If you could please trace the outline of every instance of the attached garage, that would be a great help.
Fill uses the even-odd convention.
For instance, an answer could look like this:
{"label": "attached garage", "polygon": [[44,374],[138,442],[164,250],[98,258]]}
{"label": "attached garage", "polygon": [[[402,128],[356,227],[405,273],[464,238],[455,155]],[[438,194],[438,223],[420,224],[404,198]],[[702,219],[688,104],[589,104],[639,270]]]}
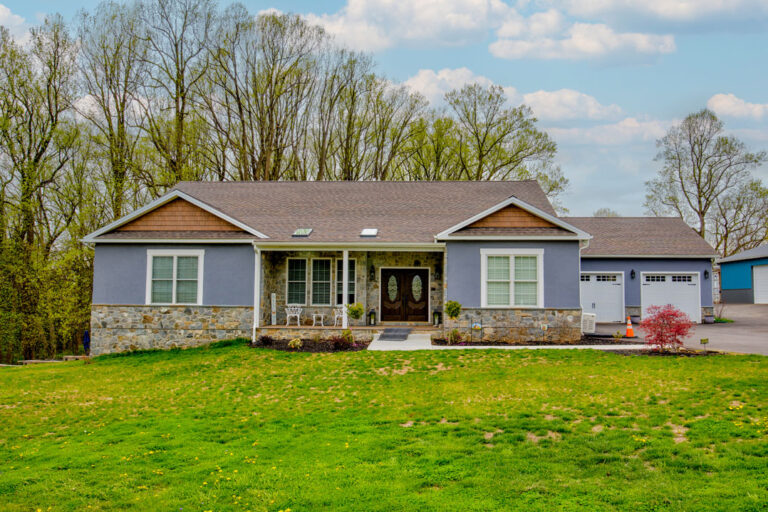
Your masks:
{"label": "attached garage", "polygon": [[594,237],[582,251],[580,287],[582,310],[587,313],[596,313],[598,322],[623,322],[629,315],[633,322],[639,322],[649,306],[671,304],[683,311],[695,322],[714,322],[712,283],[712,262],[716,255],[713,248],[679,218],[645,217],[577,217],[563,219]]}
{"label": "attached garage", "polygon": [[641,315],[644,315],[650,306],[662,306],[670,304],[687,314],[694,322],[701,323],[701,296],[698,273],[641,273]]}
{"label": "attached garage", "polygon": [[721,271],[721,293],[722,301],[726,303],[745,303],[768,304],[768,244],[719,260]]}
{"label": "attached garage", "polygon": [[623,272],[582,272],[580,279],[581,303],[583,312],[596,314],[597,322],[622,322],[624,318],[624,289],[623,285],[624,279]]}

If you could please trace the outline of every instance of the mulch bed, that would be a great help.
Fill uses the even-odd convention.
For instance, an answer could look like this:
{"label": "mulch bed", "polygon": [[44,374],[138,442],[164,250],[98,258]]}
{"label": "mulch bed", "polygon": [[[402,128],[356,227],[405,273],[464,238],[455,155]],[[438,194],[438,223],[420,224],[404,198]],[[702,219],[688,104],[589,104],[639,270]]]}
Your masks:
{"label": "mulch bed", "polygon": [[[621,345],[644,344],[636,338],[622,338],[618,340],[612,337],[604,337],[584,336],[580,341],[573,343],[547,343],[531,341],[532,342],[524,342],[512,343],[485,341],[467,342],[463,342],[455,344],[457,346],[542,346],[549,345],[553,346],[572,345]],[[449,346],[447,339],[432,339],[432,345],[441,346]]]}
{"label": "mulch bed", "polygon": [[264,348],[268,349],[292,352],[327,353],[334,352],[352,352],[366,350],[370,342],[368,341],[363,342],[358,341],[353,344],[340,343],[332,340],[322,340],[302,339],[302,347],[298,349],[289,347],[289,340],[270,339],[266,340],[259,338],[256,343],[249,345],[253,348]]}
{"label": "mulch bed", "polygon": [[724,353],[719,351],[701,350],[695,350],[683,348],[676,352],[670,351],[660,351],[656,349],[632,350],[607,350],[613,353],[630,356],[671,357],[700,357],[707,356],[724,355]]}

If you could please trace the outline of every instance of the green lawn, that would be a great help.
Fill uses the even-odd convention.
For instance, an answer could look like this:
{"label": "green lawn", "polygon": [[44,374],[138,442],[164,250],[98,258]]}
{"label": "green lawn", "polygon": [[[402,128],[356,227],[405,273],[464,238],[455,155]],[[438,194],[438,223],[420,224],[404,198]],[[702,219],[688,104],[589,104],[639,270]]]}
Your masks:
{"label": "green lawn", "polygon": [[573,510],[586,508],[596,510],[764,510],[768,501],[768,358],[757,356],[721,356],[702,358],[630,357],[590,351],[435,351],[411,353],[376,353],[298,354],[234,346],[100,358],[89,364],[79,362],[0,370],[0,510],[292,510]]}

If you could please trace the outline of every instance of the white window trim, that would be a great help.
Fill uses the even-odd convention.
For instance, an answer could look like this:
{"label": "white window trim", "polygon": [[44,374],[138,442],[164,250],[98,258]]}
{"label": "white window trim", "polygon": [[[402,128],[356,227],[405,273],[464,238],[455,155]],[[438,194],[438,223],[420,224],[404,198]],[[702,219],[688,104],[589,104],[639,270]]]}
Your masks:
{"label": "white window trim", "polygon": [[[334,262],[332,258],[311,258],[310,268],[308,274],[310,285],[309,290],[311,306],[321,306],[330,307],[333,303],[333,296],[335,293],[335,287],[334,289],[335,282],[333,278],[334,267],[333,269]],[[314,261],[329,261],[329,303],[315,303],[314,300],[314,267],[313,265]]]}
{"label": "white window trim", "polygon": [[[286,305],[293,306],[306,306],[307,302],[307,291],[309,288],[307,285],[307,280],[310,273],[310,269],[307,258],[286,258],[286,274],[285,295],[285,299]],[[300,303],[292,303],[288,302],[289,296],[289,268],[291,260],[303,260],[305,263],[305,278],[304,282],[305,286],[304,301]]]}
{"label": "white window trim", "polygon": [[[344,303],[337,303],[337,285],[343,281],[343,276],[339,273],[338,268],[339,262],[343,262],[343,258],[338,258],[332,263],[334,264],[333,287],[332,291],[333,295],[332,300],[336,306],[342,306]],[[349,284],[353,284],[355,302],[358,302],[357,285],[357,277],[356,258],[349,258],[349,270],[354,269],[355,277]]]}
{"label": "white window trim", "polygon": [[[481,249],[481,307],[495,309],[540,309],[544,307],[544,286],[543,263],[544,249],[498,248],[500,249]],[[488,305],[487,300],[487,260],[488,256],[506,256],[510,257],[510,302],[514,302],[514,284],[515,280],[514,271],[514,256],[537,256],[537,305],[517,305],[511,304],[507,306],[499,305]]]}
{"label": "white window trim", "polygon": [[[166,249],[162,250],[150,249],[147,252],[147,260],[146,283],[145,301],[146,305],[202,305],[203,301],[204,251],[205,250],[184,250]],[[193,304],[188,303],[180,304],[176,303],[176,260],[179,256],[183,257],[194,256],[198,257],[197,294],[197,301]],[[172,289],[172,302],[168,303],[152,303],[152,270],[153,258],[157,256],[160,257],[174,257],[172,280],[173,284]]]}

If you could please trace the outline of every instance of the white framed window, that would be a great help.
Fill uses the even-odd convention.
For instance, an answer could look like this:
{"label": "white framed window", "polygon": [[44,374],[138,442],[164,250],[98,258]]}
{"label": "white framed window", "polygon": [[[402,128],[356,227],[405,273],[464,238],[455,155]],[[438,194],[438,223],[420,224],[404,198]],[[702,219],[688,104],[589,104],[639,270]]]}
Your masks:
{"label": "white framed window", "polygon": [[[350,258],[348,266],[348,304],[354,304],[356,301],[356,266],[355,259]],[[342,292],[343,288],[343,259],[338,259],[336,262],[336,275],[335,298],[335,305],[343,305],[343,296]]]}
{"label": "white framed window", "polygon": [[481,249],[481,307],[504,308],[543,308],[543,249]]}
{"label": "white framed window", "polygon": [[203,294],[203,276],[204,250],[147,250],[147,259],[146,304],[180,304],[201,305]]}
{"label": "white framed window", "polygon": [[289,258],[287,262],[286,295],[286,304],[291,305],[306,305],[307,269],[307,259]]}
{"label": "white framed window", "polygon": [[311,299],[312,305],[319,306],[331,306],[331,269],[332,259],[312,259],[312,271],[311,276],[312,280]]}

